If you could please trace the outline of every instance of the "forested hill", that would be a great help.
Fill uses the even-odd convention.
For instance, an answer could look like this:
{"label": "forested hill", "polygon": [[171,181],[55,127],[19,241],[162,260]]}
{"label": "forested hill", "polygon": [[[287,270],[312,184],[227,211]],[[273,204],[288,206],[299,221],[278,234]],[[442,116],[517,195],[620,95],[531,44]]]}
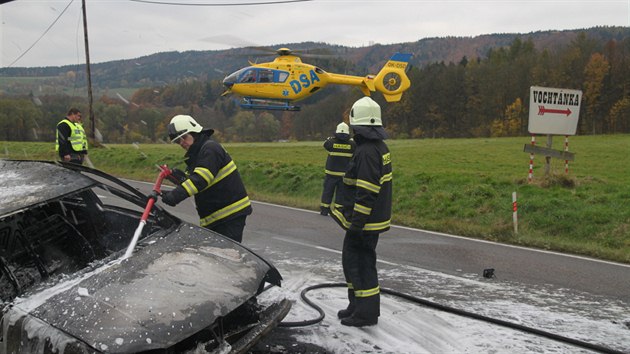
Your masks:
{"label": "forested hill", "polygon": [[[565,47],[581,33],[596,42],[621,41],[630,36],[630,27],[596,27],[596,28],[556,31],[542,31],[523,34],[493,34],[470,37],[427,38],[414,42],[383,45],[379,44],[366,47],[352,48],[311,42],[299,43],[280,43],[272,48],[286,47],[307,52],[315,48],[318,53],[324,52],[331,55],[324,59],[319,58],[305,59],[307,62],[315,64],[330,72],[339,72],[362,76],[368,73],[376,73],[380,66],[395,52],[413,53],[412,66],[424,66],[431,63],[459,63],[465,56],[466,60],[487,58],[489,50],[509,46],[518,38],[525,42],[530,40],[538,51],[547,50],[553,53],[557,49]],[[231,50],[211,51],[163,52],[133,59],[91,64],[93,88],[97,90],[161,86],[178,82],[184,79],[193,78],[205,80],[221,79],[227,74],[247,65],[247,59],[260,62],[271,60],[274,54],[249,48],[229,49]],[[58,67],[0,68],[0,77],[40,77],[65,79],[73,84],[86,82],[82,78],[85,73],[84,65],[69,65]],[[3,83],[4,94],[24,94],[29,88],[23,82],[14,86],[10,80]]]}
{"label": "forested hill", "polygon": [[[599,27],[584,30],[487,35],[468,38],[432,38],[415,42],[352,48],[315,43],[282,43],[273,47],[287,47],[300,52],[305,62],[314,64],[329,72],[356,75],[375,74],[394,52],[413,53],[412,64],[407,73],[412,84],[399,102],[388,104],[379,93],[371,96],[381,104],[385,124],[391,139],[514,136],[528,135],[530,87],[535,86],[582,90],[579,120],[576,134],[601,134],[630,133],[630,27]],[[298,103],[301,108],[300,112],[244,110],[238,107],[236,96],[223,96],[222,78],[247,64],[248,60],[260,62],[272,60],[276,54],[269,48],[240,48],[221,51],[198,51],[161,53],[134,59],[95,64],[91,66],[94,95],[94,115],[87,120],[99,130],[104,142],[156,142],[166,137],[166,125],[174,114],[192,114],[202,125],[215,128],[215,138],[225,141],[319,140],[325,138],[342,119],[347,119],[349,108],[363,93],[355,87],[330,85]],[[0,69],[0,140],[54,140],[54,127],[72,105],[88,112],[85,65],[60,67]]]}

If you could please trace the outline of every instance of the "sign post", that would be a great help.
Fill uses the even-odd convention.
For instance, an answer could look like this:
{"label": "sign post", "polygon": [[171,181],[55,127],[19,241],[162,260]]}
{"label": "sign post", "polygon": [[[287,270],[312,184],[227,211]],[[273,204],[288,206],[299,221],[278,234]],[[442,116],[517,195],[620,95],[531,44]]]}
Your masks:
{"label": "sign post", "polygon": [[512,194],[512,200],[513,216],[513,220],[514,234],[518,234],[518,225],[517,206],[517,194],[518,193],[514,192]]}
{"label": "sign post", "polygon": [[[540,153],[544,155],[546,160],[545,171],[545,175],[550,174],[550,162],[552,157],[564,159],[566,167],[564,171],[568,171],[568,161],[574,161],[574,153],[568,152],[568,135],[575,135],[579,118],[579,114],[582,95],[582,91],[576,90],[532,86],[530,89],[530,97],[528,131],[532,134],[532,142],[535,134],[543,134],[547,135],[547,142],[546,147],[539,147],[534,144],[524,146],[524,151],[530,153],[530,161],[529,180],[531,181],[533,174],[533,153]],[[552,150],[552,135],[565,135],[565,147],[564,151]]]}

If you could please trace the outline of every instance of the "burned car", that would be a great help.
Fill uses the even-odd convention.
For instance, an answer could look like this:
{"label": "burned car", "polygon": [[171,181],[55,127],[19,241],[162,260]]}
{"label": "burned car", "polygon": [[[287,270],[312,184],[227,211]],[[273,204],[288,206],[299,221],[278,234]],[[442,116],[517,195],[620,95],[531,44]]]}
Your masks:
{"label": "burned car", "polygon": [[182,221],[157,205],[153,206],[135,245],[132,256],[124,257],[149,198],[124,182],[102,172],[82,166],[57,162],[0,160],[0,294],[2,302],[0,325],[0,353],[134,353],[245,352],[281,321],[291,308],[287,299],[275,299],[264,306],[257,304],[256,297],[267,288],[267,284],[280,285],[281,276],[273,265],[244,246],[218,234]]}

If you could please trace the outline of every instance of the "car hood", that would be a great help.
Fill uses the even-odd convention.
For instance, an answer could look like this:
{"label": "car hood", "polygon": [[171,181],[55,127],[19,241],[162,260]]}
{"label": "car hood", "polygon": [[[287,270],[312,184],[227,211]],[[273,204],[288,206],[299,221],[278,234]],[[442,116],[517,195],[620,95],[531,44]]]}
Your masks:
{"label": "car hood", "polygon": [[0,204],[0,218],[28,208],[95,185],[97,182],[90,178],[52,163],[42,163],[42,161],[22,161],[0,160]]}
{"label": "car hood", "polygon": [[[145,239],[140,242],[134,255],[126,260],[115,259],[71,278],[57,283],[40,292],[33,292],[14,301],[8,319],[10,325],[21,326],[21,331],[30,337],[40,335],[50,336],[45,329],[46,323],[98,350],[109,352],[133,352],[170,347],[213,323],[220,316],[224,316],[255,295],[268,272],[274,270],[265,261],[238,244],[204,229],[184,223],[179,229],[163,237]],[[54,337],[40,340],[55,341]]]}

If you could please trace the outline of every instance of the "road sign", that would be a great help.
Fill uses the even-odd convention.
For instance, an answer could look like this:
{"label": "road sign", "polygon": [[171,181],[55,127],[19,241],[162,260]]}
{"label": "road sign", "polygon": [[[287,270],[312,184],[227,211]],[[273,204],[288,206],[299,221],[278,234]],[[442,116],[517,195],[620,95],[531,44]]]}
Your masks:
{"label": "road sign", "polygon": [[529,120],[528,131],[532,134],[575,135],[579,117],[580,105],[582,97],[582,91],[565,89],[531,86],[530,91]]}

